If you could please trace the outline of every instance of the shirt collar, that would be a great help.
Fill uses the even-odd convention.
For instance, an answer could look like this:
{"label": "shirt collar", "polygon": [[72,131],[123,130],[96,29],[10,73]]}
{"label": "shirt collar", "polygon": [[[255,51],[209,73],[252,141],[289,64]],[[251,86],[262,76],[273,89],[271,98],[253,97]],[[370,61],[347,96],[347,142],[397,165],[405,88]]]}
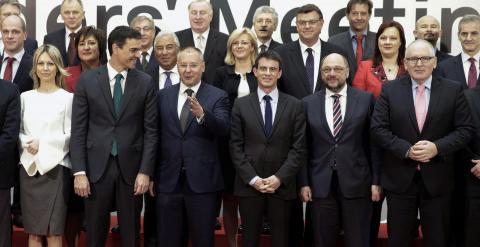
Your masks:
{"label": "shirt collar", "polygon": [[[471,56],[462,51],[461,54],[462,62],[465,63],[466,63]],[[473,56],[474,59],[475,57],[476,62],[479,62],[480,58],[480,50],[478,53]]]}
{"label": "shirt collar", "polygon": [[270,46],[272,39],[269,39],[267,42],[263,43],[261,43],[258,39],[258,43],[257,44],[259,49],[261,46],[261,45],[265,45],[267,48],[270,47]]}
{"label": "shirt collar", "polygon": [[310,47],[305,44],[299,39],[300,49],[301,47],[302,55],[306,50],[308,48],[312,48],[312,50],[313,50],[315,54],[319,54],[320,52],[320,47],[321,45],[320,38],[319,38],[316,43],[312,46]]}
{"label": "shirt collar", "polygon": [[160,74],[163,74],[164,72],[169,71],[173,73],[178,74],[178,72],[177,65],[175,65],[171,70],[167,70],[163,69],[159,64],[159,70]]}
{"label": "shirt collar", "polygon": [[193,28],[192,30],[194,41],[196,41],[199,35],[203,35],[202,36],[204,39],[206,43],[207,38],[209,34],[209,30],[211,29],[207,29],[205,32],[201,33],[197,33],[193,31]]}
{"label": "shirt collar", "polygon": [[5,50],[4,49],[3,54],[4,58],[3,56],[4,61],[9,57],[13,57],[17,60],[15,61],[21,61],[22,58],[25,52],[26,51],[22,48],[21,50],[12,56],[8,56]]}
{"label": "shirt collar", "polygon": [[109,61],[107,64],[107,68],[109,79],[110,81],[114,79],[117,74],[122,74],[123,78],[126,79],[128,71],[126,70],[121,71],[119,72],[112,67]]}
{"label": "shirt collar", "polygon": [[327,88],[325,88],[326,90],[325,89],[326,94],[325,98],[327,99],[336,94],[339,94],[341,96],[345,96],[346,98],[347,94],[347,87],[348,87],[346,83],[345,86],[337,93],[336,93],[332,91]]}
{"label": "shirt collar", "polygon": [[[425,88],[430,90],[431,89],[432,77],[431,75],[423,84],[424,86],[425,84]],[[412,78],[411,77],[412,84],[412,88],[415,89],[419,84]]]}
{"label": "shirt collar", "polygon": [[[66,36],[67,37],[69,37],[70,33],[72,33],[72,31],[66,27],[65,26]],[[82,27],[82,25],[80,25],[80,27],[75,30],[74,33],[78,33]]]}
{"label": "shirt collar", "polygon": [[[349,30],[350,38],[351,36],[353,40],[354,39],[356,35],[355,31],[354,33],[353,31],[350,27]],[[362,34],[363,37],[366,37],[367,36],[367,32],[368,32],[366,28]]]}
{"label": "shirt collar", "polygon": [[202,82],[201,81],[195,85],[191,87],[186,86],[182,81],[180,84],[180,91],[178,91],[182,94],[185,94],[185,90],[189,88],[193,90],[194,92],[193,96],[194,94],[195,96],[198,92],[200,86]]}
{"label": "shirt collar", "polygon": [[146,51],[149,57],[150,55],[151,57],[153,50],[153,45]]}
{"label": "shirt collar", "polygon": [[[268,95],[273,99],[270,101],[274,102],[278,102],[279,92],[277,87],[274,88]],[[265,92],[258,87],[257,88],[257,92],[259,99],[260,104],[263,101],[263,97],[268,94],[265,93]]]}

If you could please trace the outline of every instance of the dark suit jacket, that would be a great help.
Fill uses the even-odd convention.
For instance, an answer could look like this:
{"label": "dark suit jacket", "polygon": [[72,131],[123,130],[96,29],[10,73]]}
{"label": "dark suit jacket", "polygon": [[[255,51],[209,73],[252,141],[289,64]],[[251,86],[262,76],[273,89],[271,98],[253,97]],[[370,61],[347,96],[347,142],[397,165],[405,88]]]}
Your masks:
{"label": "dark suit jacket", "polygon": [[[348,86],[347,91],[346,110],[342,128],[339,133],[338,142],[334,138],[328,125],[325,113],[325,89],[303,99],[306,111],[307,121],[308,166],[303,167],[300,176],[300,186],[311,186],[313,198],[324,198],[329,195],[332,175],[335,162],[339,185],[343,195],[348,198],[365,197],[370,195],[370,188],[372,184],[379,184],[379,159],[372,159],[369,130],[371,114],[374,106],[374,100],[373,95]],[[371,176],[375,169],[375,176]]]}
{"label": "dark suit jacket", "polygon": [[[152,50],[152,55],[151,53],[150,58],[147,65],[145,72],[149,74],[148,72],[154,69],[154,68],[159,66],[157,61],[155,57],[154,50]],[[142,57],[139,58],[141,59],[137,59],[136,64],[136,69],[142,71],[143,68],[142,67],[141,61]]]}
{"label": "dark suit jacket", "polygon": [[464,91],[465,96],[471,112],[472,119],[473,125],[475,130],[472,139],[468,145],[463,151],[460,156],[463,157],[463,161],[465,165],[466,179],[466,196],[476,197],[480,196],[480,180],[471,173],[470,170],[474,165],[471,161],[473,159],[480,159],[480,87],[477,87],[473,89],[469,89]]}
{"label": "dark suit jacket", "polygon": [[[32,68],[33,59],[31,55],[26,52],[25,52],[21,60],[17,71],[14,78],[13,79],[13,83],[17,84],[17,85],[19,89],[20,93],[33,89],[33,81],[29,74]],[[3,56],[0,56],[0,61],[3,61]],[[2,66],[4,64],[0,62],[0,70]]]}
{"label": "dark suit jacket", "polygon": [[[240,76],[235,73],[235,69],[233,65],[226,65],[221,67],[217,68],[215,78],[212,82],[214,86],[223,90],[227,92],[229,98],[230,108],[229,108],[231,112],[231,110],[235,101],[238,96],[238,87],[240,83]],[[253,72],[246,74],[247,82],[249,86],[250,92],[253,92],[257,90],[257,86],[258,82]]]}
{"label": "dark suit jacket", "polygon": [[468,142],[473,133],[470,112],[460,85],[448,79],[437,77],[433,77],[432,81],[430,98],[427,115],[422,132],[419,131],[414,108],[411,77],[407,76],[384,85],[380,96],[377,100],[371,123],[371,132],[378,143],[384,150],[381,179],[384,188],[395,193],[404,193],[412,183],[416,169],[418,163],[405,157],[408,149],[418,141],[423,140],[431,141],[437,146],[438,154],[430,162],[421,165],[420,172],[427,191],[432,197],[448,193],[453,189],[454,179],[454,152],[464,147]]}
{"label": "dark suit jacket", "polygon": [[[457,82],[460,83],[463,89],[467,89],[468,87],[466,77],[464,72],[461,54],[460,53],[459,55],[446,59],[439,63],[438,63],[437,67],[434,72],[435,75],[449,79]],[[480,82],[480,77],[477,81],[477,86]]]}
{"label": "dark suit jacket", "polygon": [[[228,37],[229,36],[214,29],[210,28],[209,33],[206,44],[204,55],[204,59],[206,67],[201,80],[210,84],[213,83],[214,78],[216,69],[221,66],[225,65],[224,60],[226,56],[227,46]],[[195,47],[195,43],[193,39],[193,35],[192,30],[190,28],[176,32],[176,34],[180,42],[181,49],[182,48],[189,46]]]}
{"label": "dark suit jacket", "polygon": [[234,190],[235,195],[244,197],[249,196],[263,196],[248,183],[256,176],[264,178],[274,175],[280,179],[281,185],[272,196],[282,199],[287,200],[296,199],[296,175],[304,164],[306,155],[305,128],[305,114],[302,102],[290,96],[280,92],[272,129],[271,137],[266,137],[264,130],[264,123],[257,91],[247,96],[237,99],[233,107],[230,140],[230,152],[236,171]]}
{"label": "dark suit jacket", "polygon": [[24,43],[24,48],[26,52],[32,56],[38,47],[38,43],[37,40],[27,37],[27,38]]}
{"label": "dark suit jacket", "polygon": [[282,45],[282,44],[272,39],[268,48],[269,49],[274,49]]}
{"label": "dark suit jacket", "polygon": [[186,180],[194,193],[209,193],[219,191],[223,189],[223,183],[221,165],[218,156],[218,137],[228,135],[229,129],[228,99],[225,92],[217,88],[202,81],[196,96],[204,111],[205,115],[203,122],[199,124],[192,114],[189,115],[187,126],[185,132],[182,132],[177,111],[178,99],[180,83],[159,91],[157,96],[158,122],[158,138],[159,142],[158,151],[158,159],[155,172],[155,179],[158,191],[164,193],[169,193],[173,191],[177,185],[180,176],[182,163],[185,170]]}
{"label": "dark suit jacket", "polygon": [[103,176],[110,154],[114,137],[118,146],[118,160],[122,176],[127,184],[133,185],[138,173],[152,176],[156,157],[157,136],[156,113],[156,89],[153,84],[151,77],[144,73],[135,69],[129,71],[127,76],[118,119],[115,120],[112,96],[109,81],[107,67],[102,65],[100,68],[82,73],[76,87],[73,101],[72,118],[72,131],[70,143],[70,150],[73,172],[86,171],[91,183],[97,182]]}
{"label": "dark suit jacket", "polygon": [[453,57],[453,56],[445,52],[440,51],[442,50],[437,49],[435,55],[437,58],[437,63],[443,62],[442,61],[447,59]]}
{"label": "dark suit jacket", "polygon": [[14,183],[16,169],[18,169],[18,149],[17,145],[20,126],[20,94],[17,86],[8,81],[2,80],[0,78],[0,189],[8,189],[12,187]]}
{"label": "dark suit jacket", "polygon": [[[353,78],[358,67],[356,60],[355,51],[352,44],[352,39],[348,30],[344,32],[340,33],[330,37],[328,40],[328,42],[336,45],[343,48],[347,53],[349,64],[351,65],[350,70],[350,76]],[[368,30],[366,38],[365,48],[363,52],[362,60],[372,59],[374,54],[375,47],[376,41],[376,33]]]}
{"label": "dark suit jacket", "polygon": [[44,39],[43,44],[50,44],[56,46],[59,50],[62,56],[64,67],[68,67],[77,65],[81,62],[80,61],[77,56],[75,60],[74,64],[68,64],[67,47],[66,48],[65,38],[66,32],[65,28],[62,28],[62,29],[49,33],[44,36]]}
{"label": "dark suit jacket", "polygon": [[[275,49],[282,58],[283,65],[282,66],[282,76],[279,81],[278,88],[283,92],[293,96],[299,99],[301,99],[313,93],[308,89],[309,85],[306,70],[302,56],[299,40],[285,44]],[[321,41],[321,59],[329,54],[333,53],[346,54],[341,48],[323,41]],[[317,91],[324,87],[321,77],[321,72],[319,68],[318,72],[318,76],[315,91]]]}

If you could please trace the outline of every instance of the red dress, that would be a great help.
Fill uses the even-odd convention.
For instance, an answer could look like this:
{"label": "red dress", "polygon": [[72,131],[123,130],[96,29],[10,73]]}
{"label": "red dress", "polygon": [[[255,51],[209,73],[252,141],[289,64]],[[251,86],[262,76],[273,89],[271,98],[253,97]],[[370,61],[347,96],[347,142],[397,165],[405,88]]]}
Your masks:
{"label": "red dress", "polygon": [[65,80],[65,90],[67,90],[69,92],[74,93],[76,85],[80,76],[81,72],[81,66],[79,65],[77,66],[67,67],[66,69],[70,76],[65,77],[64,82]]}

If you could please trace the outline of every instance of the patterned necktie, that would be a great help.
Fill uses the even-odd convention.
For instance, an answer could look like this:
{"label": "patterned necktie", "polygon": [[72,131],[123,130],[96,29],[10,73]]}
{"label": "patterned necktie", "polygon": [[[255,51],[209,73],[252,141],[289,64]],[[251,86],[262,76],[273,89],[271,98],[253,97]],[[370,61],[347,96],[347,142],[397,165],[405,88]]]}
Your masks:
{"label": "patterned necktie", "polygon": [[363,39],[363,35],[359,36],[355,36],[356,42],[357,42],[356,53],[356,60],[357,66],[359,66],[361,61],[362,61],[363,53],[363,47],[362,43]]}
{"label": "patterned necktie", "polygon": [[[190,113],[190,102],[187,98],[182,108],[180,116],[180,121],[182,132],[185,132],[188,120],[188,117]],[[188,88],[185,91],[186,94],[190,97],[192,96],[194,92],[192,89]]]}
{"label": "patterned necktie", "polygon": [[147,57],[148,53],[146,52],[142,52],[142,62],[141,60],[142,70],[145,71],[146,71],[146,69],[148,65]]}
{"label": "patterned necktie", "polygon": [[67,52],[68,62],[68,66],[73,66],[75,62],[77,54],[77,52],[75,46],[75,36],[76,34],[72,32],[72,33],[69,34],[70,39]]}
{"label": "patterned necktie", "polygon": [[263,98],[263,99],[265,102],[264,129],[265,135],[268,137],[270,137],[272,129],[272,108],[271,103],[270,101],[272,100],[271,96],[267,95],[266,94]]}
{"label": "patterned necktie", "polygon": [[339,94],[335,94],[331,96],[334,100],[333,103],[333,135],[336,140],[337,140],[337,136],[341,129],[343,124],[340,101],[339,98],[342,96]]}
{"label": "patterned necktie", "polygon": [[201,35],[200,34],[197,38],[197,48],[201,50],[203,55],[204,52],[205,46],[204,40],[204,37]]}
{"label": "patterned necktie", "polygon": [[164,83],[164,87],[162,88],[166,88],[172,85],[171,77],[170,76],[172,72],[170,71],[165,71],[164,73],[166,76],[165,82]]}
{"label": "patterned necktie", "polygon": [[[122,95],[123,93],[122,92],[121,81],[123,78],[122,74],[117,74],[115,77],[115,81],[113,93],[114,112],[114,116],[116,120],[118,120],[120,109]],[[111,152],[112,156],[116,156],[118,155],[118,151],[117,144],[115,137],[113,139]]]}
{"label": "patterned necktie", "polygon": [[474,88],[476,87],[477,77],[477,72],[475,64],[475,59],[472,57],[467,60],[470,62],[470,66],[468,76],[468,88]]}
{"label": "patterned necktie", "polygon": [[313,49],[311,48],[307,48],[306,50],[308,54],[307,56],[306,63],[306,69],[309,85],[310,92],[308,93],[313,93],[315,89],[314,88],[314,62]]}
{"label": "patterned necktie", "polygon": [[13,63],[15,59],[16,58],[10,57],[8,57],[7,60],[7,64],[4,72],[3,79],[8,81],[12,81],[13,71]]}
{"label": "patterned necktie", "polygon": [[261,44],[263,45],[260,45],[260,53],[262,53],[266,51],[267,50],[267,46],[265,44]]}
{"label": "patterned necktie", "polygon": [[417,121],[418,127],[421,132],[422,130],[424,125],[426,114],[426,108],[425,89],[425,85],[418,85],[416,91],[415,110]]}

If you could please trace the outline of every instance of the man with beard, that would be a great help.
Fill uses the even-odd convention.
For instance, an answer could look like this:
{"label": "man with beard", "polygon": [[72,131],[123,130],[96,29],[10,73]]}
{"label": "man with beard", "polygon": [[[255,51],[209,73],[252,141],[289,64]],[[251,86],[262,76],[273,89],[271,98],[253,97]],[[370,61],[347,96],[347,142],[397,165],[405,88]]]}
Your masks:
{"label": "man with beard", "polygon": [[447,53],[443,52],[439,49],[436,48],[437,42],[441,36],[442,32],[439,21],[435,17],[426,15],[422,17],[417,20],[415,25],[415,29],[413,33],[416,39],[423,39],[431,43],[436,50],[435,55],[437,58],[437,62],[440,62],[448,58],[453,57]]}
{"label": "man with beard", "polygon": [[357,246],[368,247],[372,202],[380,200],[379,174],[375,174],[371,171],[379,171],[378,157],[373,157],[369,134],[370,119],[374,104],[374,99],[372,95],[348,86],[345,81],[349,74],[348,60],[343,56],[336,53],[332,53],[324,58],[321,64],[321,75],[326,87],[318,92],[303,99],[306,111],[307,125],[307,139],[308,155],[307,164],[300,173],[301,199],[305,202],[312,202],[312,220],[315,246],[335,247],[340,225],[344,231],[345,246],[349,247]]}
{"label": "man with beard", "polygon": [[262,53],[269,49],[273,49],[281,45],[280,43],[272,39],[272,33],[276,30],[278,22],[278,14],[275,9],[269,6],[260,6],[255,12],[253,19],[254,30],[257,38],[258,54]]}

